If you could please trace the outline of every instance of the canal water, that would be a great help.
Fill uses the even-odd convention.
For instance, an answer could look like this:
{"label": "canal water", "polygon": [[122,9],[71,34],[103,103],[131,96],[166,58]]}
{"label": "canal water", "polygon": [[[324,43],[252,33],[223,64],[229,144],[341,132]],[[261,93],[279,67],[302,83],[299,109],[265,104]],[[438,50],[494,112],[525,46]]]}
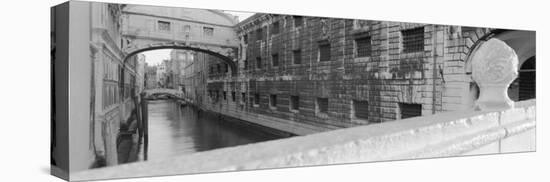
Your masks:
{"label": "canal water", "polygon": [[[149,101],[148,107],[149,123],[149,132],[147,160],[153,160],[183,155],[220,148],[246,144],[282,138],[282,136],[278,136],[269,132],[265,132],[249,126],[230,122],[225,122],[217,117],[210,113],[199,112],[195,107],[189,106],[181,106],[176,102],[169,100],[160,100],[156,101]],[[143,160],[143,146],[138,153],[139,160]]]}

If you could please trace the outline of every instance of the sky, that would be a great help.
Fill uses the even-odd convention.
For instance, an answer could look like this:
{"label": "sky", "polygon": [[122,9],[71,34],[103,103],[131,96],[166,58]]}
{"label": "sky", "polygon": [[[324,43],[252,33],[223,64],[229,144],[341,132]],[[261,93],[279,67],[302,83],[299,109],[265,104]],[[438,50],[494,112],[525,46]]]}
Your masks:
{"label": "sky", "polygon": [[[161,49],[159,50],[155,50],[143,52],[143,53],[146,57],[146,63],[150,65],[154,65],[158,64],[162,62],[162,60],[169,59],[170,57],[170,51],[173,49]],[[223,12],[228,13],[238,17],[238,20],[241,21],[253,15],[254,13],[247,12],[231,11],[225,11]]]}
{"label": "sky", "polygon": [[146,63],[149,65],[156,65],[162,62],[162,60],[169,59],[170,59],[170,53],[172,49],[161,49],[157,50],[154,50],[143,52],[144,56],[145,54]]}

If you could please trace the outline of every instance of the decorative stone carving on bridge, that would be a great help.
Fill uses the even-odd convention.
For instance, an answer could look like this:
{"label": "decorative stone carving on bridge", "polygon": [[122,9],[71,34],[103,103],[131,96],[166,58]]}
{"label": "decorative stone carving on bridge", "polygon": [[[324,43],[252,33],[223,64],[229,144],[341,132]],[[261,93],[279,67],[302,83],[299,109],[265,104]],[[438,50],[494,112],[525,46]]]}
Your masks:
{"label": "decorative stone carving on bridge", "polygon": [[474,80],[478,85],[480,89],[480,94],[478,99],[476,102],[476,108],[486,111],[506,109],[513,107],[514,102],[508,97],[507,89],[512,82],[518,75],[517,69],[518,65],[518,57],[513,49],[504,42],[500,40],[493,38],[484,43],[477,49],[472,58],[472,76]]}

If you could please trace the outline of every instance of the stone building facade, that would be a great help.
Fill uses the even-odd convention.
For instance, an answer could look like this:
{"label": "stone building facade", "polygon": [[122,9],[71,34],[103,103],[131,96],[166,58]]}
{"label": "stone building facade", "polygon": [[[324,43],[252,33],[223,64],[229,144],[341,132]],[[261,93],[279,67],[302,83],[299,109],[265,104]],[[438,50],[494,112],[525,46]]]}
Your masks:
{"label": "stone building facade", "polygon": [[[217,61],[210,61],[204,72],[209,73],[207,83],[207,94],[211,100],[204,105],[209,110],[262,125],[296,134],[305,134],[334,129],[390,121],[412,117],[430,115],[447,111],[462,110],[474,108],[478,87],[471,79],[471,68],[469,64],[469,55],[474,51],[477,45],[490,38],[498,38],[505,41],[520,54],[520,66],[529,59],[534,62],[534,32],[413,23],[345,19],[265,14],[256,14],[236,25],[235,29],[240,40],[238,64],[238,73],[235,77],[227,73],[225,63]],[[531,80],[534,89],[534,74],[525,80]],[[534,98],[534,91],[531,91],[526,98]],[[518,90],[509,89],[510,95],[514,95]],[[512,45],[522,41],[523,45]]]}

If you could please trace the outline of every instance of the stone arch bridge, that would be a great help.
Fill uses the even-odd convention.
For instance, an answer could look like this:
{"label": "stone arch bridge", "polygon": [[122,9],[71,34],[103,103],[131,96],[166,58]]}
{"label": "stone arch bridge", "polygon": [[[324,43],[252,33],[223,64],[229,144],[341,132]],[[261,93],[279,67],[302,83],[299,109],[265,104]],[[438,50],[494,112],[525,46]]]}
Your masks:
{"label": "stone arch bridge", "polygon": [[187,99],[185,99],[182,91],[174,89],[170,89],[158,88],[156,89],[152,89],[144,90],[143,93],[142,98],[145,100],[160,100],[165,99],[184,100],[184,101]]}

